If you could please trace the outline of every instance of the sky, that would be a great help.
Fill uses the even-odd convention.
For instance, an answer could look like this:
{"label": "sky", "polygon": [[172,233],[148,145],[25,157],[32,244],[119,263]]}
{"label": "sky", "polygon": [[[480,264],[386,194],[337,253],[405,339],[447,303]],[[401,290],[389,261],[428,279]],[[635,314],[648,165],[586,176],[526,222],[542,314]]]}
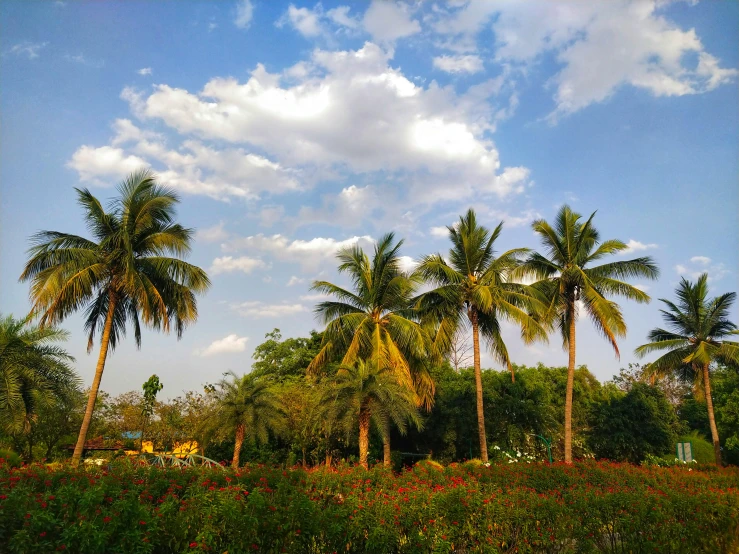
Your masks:
{"label": "sky", "polygon": [[[619,238],[631,246],[620,258],[652,255],[662,270],[658,282],[634,281],[654,298],[650,305],[621,302],[629,332],[620,342],[620,360],[584,317],[578,324],[577,361],[605,381],[635,359],[633,351],[660,322],[657,298],[670,298],[680,278],[708,272],[712,294],[736,290],[739,273],[739,97],[739,3],[726,1],[612,0],[586,3],[578,0],[361,2],[197,1],[81,2],[4,0],[0,10],[0,313],[24,316],[29,312],[28,285],[19,281],[31,235],[42,229],[87,234],[73,187],[87,187],[101,199],[110,199],[123,176],[142,166],[153,168],[161,182],[180,192],[179,222],[197,230],[189,261],[208,270],[213,286],[199,301],[199,320],[182,338],[146,331],[139,351],[130,336],[108,359],[101,389],[114,394],[139,388],[152,373],[160,376],[167,397],[217,381],[225,371],[249,372],[253,350],[274,327],[288,338],[322,328],[312,311],[319,298],[309,288],[315,278],[348,284],[336,270],[336,250],[355,243],[371,250],[373,241],[391,230],[405,240],[402,251],[406,268],[422,255],[449,250],[446,228],[471,206],[488,228],[505,222],[497,250],[540,246],[530,224],[536,218],[551,219],[564,203],[586,216],[597,210],[594,221],[603,238]],[[503,333],[514,363],[566,365],[567,357],[556,334],[548,344],[523,345],[514,326],[506,325]],[[87,355],[81,313],[64,321],[76,367],[86,384],[91,383],[97,352]],[[483,366],[500,369],[487,354]]]}

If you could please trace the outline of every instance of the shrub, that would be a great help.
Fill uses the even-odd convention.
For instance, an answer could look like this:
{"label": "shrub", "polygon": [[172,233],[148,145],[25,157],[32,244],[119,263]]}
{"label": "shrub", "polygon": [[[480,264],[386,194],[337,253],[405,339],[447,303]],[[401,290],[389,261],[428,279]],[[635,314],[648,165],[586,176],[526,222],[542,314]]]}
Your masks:
{"label": "shrub", "polygon": [[396,475],[379,466],[369,470],[343,465],[335,469],[291,470],[258,465],[232,470],[157,468],[123,459],[113,461],[109,467],[49,468],[38,464],[21,468],[0,467],[0,541],[4,552],[166,553],[177,552],[355,553],[476,552],[556,553],[627,552],[707,553],[734,552],[739,545],[739,469],[712,469],[678,467],[665,469],[590,462],[568,466],[561,464],[456,465],[442,468],[426,461]]}
{"label": "shrub", "polygon": [[[693,431],[688,434],[682,435],[677,438],[676,442],[692,442],[693,457],[700,463],[712,464],[715,463],[715,455],[712,443],[707,440],[697,431]],[[676,453],[674,452],[667,455],[671,459],[675,457]]]}
{"label": "shrub", "polygon": [[4,460],[0,464],[4,463],[11,467],[16,468],[22,466],[22,461],[19,455],[12,451],[4,449],[0,449],[0,460]]}

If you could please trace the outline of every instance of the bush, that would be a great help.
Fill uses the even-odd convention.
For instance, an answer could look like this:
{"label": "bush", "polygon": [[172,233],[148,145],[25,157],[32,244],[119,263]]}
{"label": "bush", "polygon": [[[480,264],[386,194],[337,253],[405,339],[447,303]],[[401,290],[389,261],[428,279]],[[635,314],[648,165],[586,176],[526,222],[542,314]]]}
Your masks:
{"label": "bush", "polygon": [[719,469],[649,468],[610,463],[546,464],[458,465],[440,468],[426,461],[396,475],[380,467],[370,470],[342,465],[335,469],[302,470],[253,465],[233,470],[157,468],[119,459],[111,463],[111,471],[95,467],[49,469],[38,464],[19,469],[0,466],[0,542],[5,552],[165,553],[176,552],[404,553],[427,552],[500,552],[533,553],[648,552],[697,553],[735,552],[739,544],[739,469]]}
{"label": "bush", "polygon": [[[700,463],[707,464],[715,464],[715,455],[712,443],[707,440],[697,431],[692,431],[691,433],[679,436],[675,442],[692,442],[693,457]],[[676,456],[676,452],[673,452],[665,457],[672,459]]]}
{"label": "bush", "polygon": [[0,449],[0,460],[4,460],[4,462],[0,462],[0,464],[4,463],[14,468],[20,467],[22,465],[22,461],[19,455],[12,451],[3,449]]}

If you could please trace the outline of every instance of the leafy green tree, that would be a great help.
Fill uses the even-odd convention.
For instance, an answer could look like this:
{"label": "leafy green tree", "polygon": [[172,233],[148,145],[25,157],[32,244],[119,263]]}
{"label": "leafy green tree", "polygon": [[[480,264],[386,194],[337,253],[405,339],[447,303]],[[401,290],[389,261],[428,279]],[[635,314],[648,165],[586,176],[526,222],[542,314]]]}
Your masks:
{"label": "leafy green tree", "polygon": [[677,303],[664,299],[659,299],[667,308],[660,311],[669,329],[655,328],[647,335],[650,342],[635,349],[640,358],[656,351],[668,351],[648,365],[650,372],[656,375],[676,373],[684,380],[701,383],[707,406],[709,424],[715,453],[716,464],[721,465],[721,450],[713,403],[710,378],[712,367],[717,362],[735,365],[739,364],[739,342],[729,341],[726,337],[739,334],[736,325],[728,319],[731,305],[737,296],[732,292],[708,299],[708,274],[702,274],[695,283],[683,278],[676,289]]}
{"label": "leafy green tree", "polygon": [[171,190],[157,184],[155,176],[147,170],[131,173],[118,187],[118,194],[107,213],[99,201],[86,189],[77,189],[78,201],[84,211],[84,219],[94,239],[53,231],[42,231],[34,236],[28,260],[20,279],[31,282],[32,313],[40,318],[40,327],[48,327],[60,322],[76,311],[85,308],[88,351],[92,349],[95,335],[100,331],[100,351],[88,402],[73,457],[74,465],[80,461],[109,349],[114,349],[125,334],[127,323],[132,325],[137,346],[141,344],[141,323],[153,329],[169,332],[173,328],[179,339],[186,326],[197,320],[196,294],[205,292],[210,284],[206,272],[182,259],[189,253],[193,231],[175,223],[175,208],[179,197]]}
{"label": "leafy green tree", "polygon": [[268,440],[269,431],[279,428],[283,416],[278,397],[274,391],[272,383],[263,378],[258,378],[251,374],[246,374],[240,377],[230,371],[218,384],[216,393],[216,406],[215,412],[208,422],[212,431],[230,434],[235,437],[235,441],[232,465],[235,469],[239,467],[241,451],[245,438],[264,443]]}
{"label": "leafy green tree", "polygon": [[588,435],[589,442],[596,456],[616,461],[641,462],[648,454],[660,456],[670,451],[675,439],[678,422],[674,410],[661,390],[656,387],[643,383],[635,383],[626,394],[622,394],[598,405],[595,410],[592,427]]}
{"label": "leafy green tree", "polygon": [[471,327],[473,344],[473,359],[476,387],[477,421],[481,458],[484,463],[488,460],[480,360],[480,336],[487,342],[492,355],[509,369],[513,380],[512,366],[507,348],[501,336],[501,320],[510,320],[520,325],[522,338],[528,343],[536,339],[546,340],[546,332],[530,314],[537,304],[528,292],[528,286],[509,281],[509,274],[519,263],[525,249],[510,250],[496,257],[494,245],[502,230],[502,223],[492,232],[478,224],[474,210],[470,209],[459,221],[458,225],[448,227],[450,240],[452,244],[447,260],[440,254],[425,256],[417,267],[417,274],[436,288],[419,297],[417,304],[421,312],[435,327],[434,346],[440,354],[447,355],[455,346],[455,341],[461,329],[468,323]]}
{"label": "leafy green tree", "polygon": [[0,430],[13,434],[28,432],[41,406],[48,406],[64,396],[66,392],[79,385],[79,378],[69,364],[74,360],[58,343],[67,339],[67,332],[53,327],[44,328],[33,325],[27,320],[16,320],[11,315],[0,319]]}
{"label": "leafy green tree", "polygon": [[368,362],[360,360],[351,366],[342,366],[330,382],[324,401],[331,404],[334,411],[333,416],[344,424],[348,435],[358,422],[359,436],[359,464],[368,469],[368,460],[370,427],[373,420],[380,433],[388,433],[389,421],[393,422],[399,431],[404,434],[409,421],[420,428],[421,424],[416,398],[413,390],[398,382],[397,377],[391,369],[382,367],[374,359]]}
{"label": "leafy green tree", "polygon": [[[339,272],[348,275],[352,281],[353,292],[326,281],[315,281],[311,289],[335,298],[317,304],[315,311],[326,325],[320,350],[308,367],[308,372],[315,373],[334,360],[339,359],[342,366],[353,366],[359,361],[371,361],[381,368],[390,370],[399,382],[416,393],[418,402],[429,409],[433,401],[433,383],[424,365],[430,353],[429,337],[418,321],[415,311],[409,308],[412,297],[418,285],[418,279],[402,272],[399,251],[404,241],[395,242],[394,233],[388,233],[376,243],[372,259],[358,246],[342,249],[338,254]],[[390,434],[388,430],[383,435],[385,464],[390,465]]]}
{"label": "leafy green tree", "polygon": [[252,373],[256,376],[265,376],[277,381],[284,381],[293,377],[304,377],[311,362],[320,351],[322,338],[320,333],[312,331],[310,337],[287,338],[283,340],[279,329],[275,329],[265,335],[266,340],[255,348],[253,355]]}
{"label": "leafy green tree", "polygon": [[143,391],[142,414],[142,423],[140,445],[140,451],[143,451],[143,443],[147,424],[154,413],[156,402],[156,397],[163,387],[158,377],[155,373],[142,386]]}
{"label": "leafy green tree", "polygon": [[563,347],[568,349],[569,357],[565,407],[564,434],[564,458],[566,463],[572,463],[572,413],[576,347],[576,322],[581,308],[589,316],[596,329],[610,342],[618,357],[619,353],[616,338],[625,336],[627,327],[619,307],[610,297],[619,296],[644,304],[651,299],[645,292],[625,282],[624,279],[639,277],[655,280],[660,272],[650,256],[593,265],[604,257],[622,252],[628,248],[624,242],[614,239],[601,241],[599,233],[592,224],[595,212],[585,222],[581,221],[582,216],[565,205],[558,212],[553,226],[543,219],[533,222],[532,227],[539,236],[545,249],[545,254],[531,253],[517,271],[519,276],[532,276],[539,281],[532,286],[547,305],[543,319],[558,326],[562,336]]}

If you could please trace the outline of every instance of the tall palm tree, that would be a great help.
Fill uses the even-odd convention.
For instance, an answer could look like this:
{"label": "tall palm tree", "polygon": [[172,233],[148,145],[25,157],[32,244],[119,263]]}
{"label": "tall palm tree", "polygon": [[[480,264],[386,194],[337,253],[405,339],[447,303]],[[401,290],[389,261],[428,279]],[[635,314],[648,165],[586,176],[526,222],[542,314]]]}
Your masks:
{"label": "tall palm tree", "polygon": [[235,438],[234,454],[232,460],[232,468],[238,469],[240,461],[240,453],[245,437],[260,442],[266,442],[270,431],[276,428],[282,418],[279,399],[268,379],[248,374],[238,377],[234,372],[229,372],[219,383],[217,389],[216,412],[209,422],[210,426],[215,426],[221,432],[232,433]]}
{"label": "tall palm tree", "polygon": [[210,284],[205,271],[182,260],[190,251],[193,231],[174,222],[178,196],[171,190],[157,184],[155,176],[146,169],[131,174],[118,187],[118,194],[106,212],[99,200],[86,189],[77,189],[78,201],[84,212],[84,218],[93,239],[54,231],[42,231],[33,237],[28,260],[20,279],[31,282],[32,314],[39,317],[41,328],[54,325],[80,309],[85,307],[88,353],[92,348],[95,335],[100,331],[100,351],[87,405],[73,457],[73,464],[79,464],[109,349],[114,349],[125,334],[128,322],[132,325],[137,346],[141,344],[141,323],[153,329],[168,332],[174,328],[179,339],[185,327],[197,319],[196,294],[204,292]]}
{"label": "tall palm tree", "polygon": [[[402,272],[399,250],[404,241],[395,242],[394,233],[389,233],[382,237],[375,246],[372,261],[358,245],[343,249],[338,254],[339,272],[349,275],[353,286],[353,292],[326,281],[315,281],[311,289],[331,296],[336,299],[319,303],[314,310],[326,326],[320,351],[307,368],[309,372],[317,372],[333,359],[339,359],[343,366],[352,366],[360,360],[372,360],[380,369],[390,369],[398,381],[416,392],[418,402],[428,409],[433,403],[434,385],[425,367],[430,349],[429,337],[418,321],[416,310],[410,309],[411,299],[419,284],[418,279]],[[384,432],[385,465],[390,465],[390,432]]]}
{"label": "tall palm tree", "polygon": [[702,274],[694,284],[683,277],[676,290],[677,304],[665,299],[659,299],[668,308],[660,311],[669,329],[655,328],[647,335],[650,342],[637,348],[635,352],[641,358],[654,351],[668,351],[660,357],[646,366],[648,373],[659,377],[672,373],[685,380],[702,383],[705,394],[710,427],[717,465],[722,464],[718,432],[715,421],[710,381],[710,368],[715,361],[734,365],[739,364],[739,342],[721,340],[726,337],[739,334],[737,326],[728,319],[730,307],[736,298],[736,293],[732,292],[708,299],[707,274]]}
{"label": "tall palm tree", "polygon": [[446,354],[452,348],[455,337],[468,324],[472,331],[478,427],[481,459],[485,464],[488,460],[485,426],[480,358],[480,336],[486,341],[493,356],[507,367],[514,379],[513,370],[508,351],[501,335],[501,320],[510,320],[520,325],[522,337],[527,343],[539,339],[546,340],[546,331],[530,314],[539,306],[525,285],[512,282],[509,278],[510,273],[520,262],[520,257],[528,251],[524,249],[510,250],[496,257],[494,245],[502,230],[502,222],[492,233],[478,223],[474,210],[470,209],[459,221],[458,225],[447,227],[452,245],[447,260],[440,254],[424,256],[417,269],[417,274],[436,288],[419,296],[416,305],[435,328],[434,345],[440,355]]}
{"label": "tall palm tree", "polygon": [[392,421],[403,435],[409,421],[421,429],[421,423],[416,396],[413,390],[400,383],[391,369],[381,367],[374,358],[367,362],[360,360],[350,366],[342,366],[330,382],[330,386],[326,390],[325,403],[330,405],[334,412],[331,417],[343,423],[347,433],[358,424],[359,434],[359,462],[364,468],[368,468],[368,459],[370,426],[373,421],[384,437],[390,427]]}
{"label": "tall palm tree", "polygon": [[51,327],[43,328],[33,325],[27,320],[16,320],[11,315],[0,319],[0,429],[10,434],[28,432],[39,408],[53,404],[79,385],[79,378],[69,364],[75,360],[64,349],[56,344],[67,339],[68,332]]}
{"label": "tall palm tree", "polygon": [[557,324],[562,335],[563,347],[568,349],[569,356],[565,408],[565,463],[572,463],[572,410],[576,344],[576,322],[580,306],[584,309],[596,328],[611,344],[618,358],[619,352],[616,338],[625,336],[627,328],[619,306],[608,297],[619,296],[641,303],[649,302],[650,298],[645,292],[627,283],[623,279],[638,277],[656,279],[660,272],[651,257],[644,257],[595,265],[594,263],[609,255],[617,254],[627,249],[627,245],[622,241],[613,239],[600,242],[599,232],[591,225],[595,212],[585,222],[581,221],[582,216],[565,205],[558,211],[553,227],[543,219],[532,222],[532,228],[540,236],[546,255],[532,252],[516,272],[520,275],[528,275],[540,280],[532,286],[547,303],[546,319]]}

